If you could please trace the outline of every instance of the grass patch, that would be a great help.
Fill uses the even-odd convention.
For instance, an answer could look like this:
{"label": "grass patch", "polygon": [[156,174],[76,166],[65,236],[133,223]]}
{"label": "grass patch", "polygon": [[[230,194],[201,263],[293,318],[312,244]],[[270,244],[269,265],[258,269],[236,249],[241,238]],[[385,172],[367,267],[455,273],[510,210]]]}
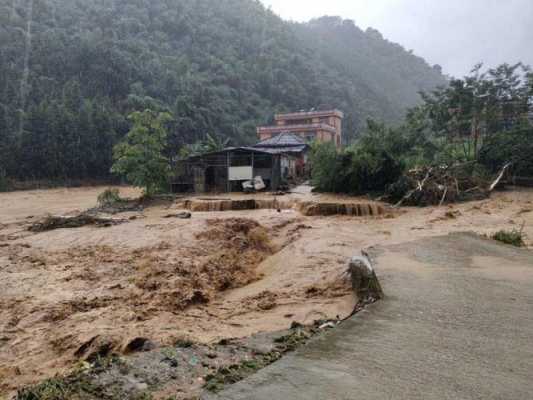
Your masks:
{"label": "grass patch", "polygon": [[273,351],[263,354],[259,354],[255,356],[250,360],[246,360],[238,364],[227,367],[223,367],[217,370],[215,374],[210,375],[206,377],[206,383],[204,387],[207,390],[214,393],[220,392],[226,385],[234,384],[254,374],[258,371],[277,361],[286,353],[294,350],[301,345],[305,344],[315,332],[306,332],[300,329],[298,329],[289,334],[276,339],[274,342],[276,345]]}
{"label": "grass patch", "polygon": [[[48,379],[36,385],[19,390],[14,400],[93,400],[105,398],[111,400],[115,397],[105,396],[101,387],[98,386],[93,378],[107,370],[113,365],[122,363],[121,359],[111,356],[109,357],[98,357],[90,366],[85,363],[81,363],[75,372],[68,376]],[[141,397],[142,400],[149,399],[149,397]],[[142,393],[140,395],[144,396],[146,394]]]}
{"label": "grass patch", "polygon": [[524,240],[525,236],[522,229],[520,230],[514,229],[509,231],[507,230],[501,230],[492,235],[492,239],[501,242],[505,244],[510,245],[517,247],[525,247],[525,242]]}

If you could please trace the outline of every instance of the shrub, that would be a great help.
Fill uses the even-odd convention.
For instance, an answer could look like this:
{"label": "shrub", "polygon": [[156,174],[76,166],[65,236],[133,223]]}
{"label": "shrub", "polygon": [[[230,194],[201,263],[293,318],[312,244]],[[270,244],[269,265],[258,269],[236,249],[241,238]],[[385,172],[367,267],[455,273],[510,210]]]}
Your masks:
{"label": "shrub", "polygon": [[107,189],[98,196],[97,200],[99,205],[103,207],[104,206],[111,206],[122,201],[118,189],[114,188],[113,189],[109,188],[110,189]]}
{"label": "shrub", "polygon": [[362,194],[370,192],[383,192],[387,186],[398,180],[404,169],[403,164],[395,159],[385,150],[370,151],[363,147],[351,147],[338,154],[333,145],[328,144],[314,145],[311,157],[312,169],[312,181],[317,191],[353,194]]}
{"label": "shrub", "polygon": [[518,247],[525,247],[524,236],[522,230],[513,229],[512,231],[501,230],[495,233],[492,237],[493,239],[506,244]]}
{"label": "shrub", "polygon": [[338,155],[335,146],[332,144],[324,144],[314,143],[312,149],[310,158],[312,167],[312,182],[317,191],[331,192],[335,192],[335,179],[338,172]]}
{"label": "shrub", "polygon": [[504,165],[509,162],[513,163],[511,172],[516,176],[520,176],[533,177],[533,128],[521,129],[509,132],[502,132],[488,137],[480,150],[479,157],[480,163],[487,167],[492,173],[496,172]]}
{"label": "shrub", "polygon": [[16,400],[69,400],[73,394],[70,389],[62,379],[49,379],[38,385],[21,390],[17,393]]}

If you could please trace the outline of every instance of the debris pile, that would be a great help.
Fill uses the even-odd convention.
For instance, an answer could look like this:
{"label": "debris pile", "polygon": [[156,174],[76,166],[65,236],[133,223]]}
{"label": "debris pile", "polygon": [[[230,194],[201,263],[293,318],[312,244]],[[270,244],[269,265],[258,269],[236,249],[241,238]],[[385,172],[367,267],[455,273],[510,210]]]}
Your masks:
{"label": "debris pile", "polygon": [[51,215],[46,217],[42,220],[32,224],[28,229],[29,231],[38,233],[57,229],[70,228],[76,228],[91,225],[103,227],[107,227],[127,222],[123,219],[101,217],[88,213],[82,213],[74,216],[53,216]]}
{"label": "debris pile", "polygon": [[451,166],[423,167],[410,170],[395,183],[387,189],[387,199],[397,206],[423,206],[440,205],[465,201],[480,200],[488,197],[500,182],[509,166],[505,166],[495,180],[491,180],[476,168],[476,164],[470,163],[464,163]]}

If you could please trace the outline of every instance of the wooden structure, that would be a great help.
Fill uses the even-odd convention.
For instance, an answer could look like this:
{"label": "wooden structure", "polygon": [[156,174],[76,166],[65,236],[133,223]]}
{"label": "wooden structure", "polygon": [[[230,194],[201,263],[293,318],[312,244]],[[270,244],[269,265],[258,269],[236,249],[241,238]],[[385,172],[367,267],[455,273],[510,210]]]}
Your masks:
{"label": "wooden structure", "polygon": [[295,179],[300,178],[307,174],[308,154],[310,146],[300,137],[291,133],[282,133],[275,137],[263,140],[258,143],[253,147],[260,150],[287,155],[281,159],[281,165],[282,177],[286,179],[291,178]]}
{"label": "wooden structure", "polygon": [[260,140],[268,140],[282,133],[287,132],[300,137],[307,142],[315,141],[322,142],[333,142],[339,149],[342,145],[342,122],[345,114],[338,110],[330,110],[328,111],[309,111],[275,115],[275,126],[265,126],[257,128],[257,133]]}

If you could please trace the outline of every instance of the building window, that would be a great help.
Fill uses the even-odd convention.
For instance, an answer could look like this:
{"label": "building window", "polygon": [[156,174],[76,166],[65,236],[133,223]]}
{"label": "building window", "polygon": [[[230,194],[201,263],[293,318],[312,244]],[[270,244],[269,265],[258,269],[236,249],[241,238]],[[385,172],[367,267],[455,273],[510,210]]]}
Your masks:
{"label": "building window", "polygon": [[309,142],[314,141],[316,139],[317,133],[315,132],[306,132],[304,136],[305,140]]}

